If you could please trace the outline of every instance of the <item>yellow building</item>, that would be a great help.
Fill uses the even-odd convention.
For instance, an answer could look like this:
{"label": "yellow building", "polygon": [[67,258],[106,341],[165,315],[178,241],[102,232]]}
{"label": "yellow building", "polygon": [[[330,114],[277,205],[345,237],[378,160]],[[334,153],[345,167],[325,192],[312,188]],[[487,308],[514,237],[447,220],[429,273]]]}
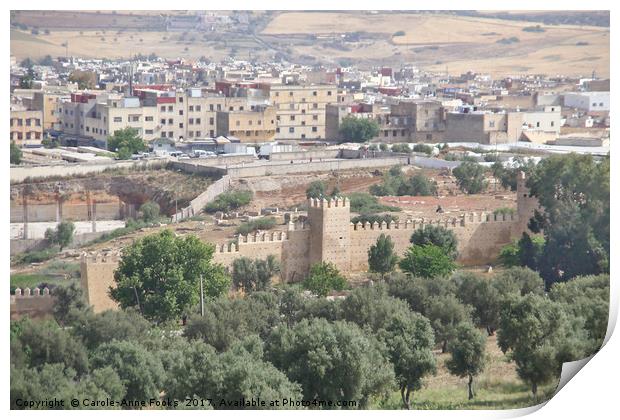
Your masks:
{"label": "yellow building", "polygon": [[243,142],[253,143],[258,142],[268,142],[274,140],[276,132],[276,113],[274,107],[262,105],[260,106],[255,106],[254,109],[238,111],[223,111],[217,113],[217,134],[224,136],[233,136],[238,138]]}
{"label": "yellow building", "polygon": [[42,125],[43,115],[42,111],[17,110],[11,111],[10,122],[10,139],[15,142],[18,146],[33,145],[40,145],[43,135],[43,127]]}
{"label": "yellow building", "polygon": [[270,87],[269,102],[275,106],[277,118],[276,140],[313,140],[326,139],[326,105],[344,101],[344,94],[334,85],[275,85]]}

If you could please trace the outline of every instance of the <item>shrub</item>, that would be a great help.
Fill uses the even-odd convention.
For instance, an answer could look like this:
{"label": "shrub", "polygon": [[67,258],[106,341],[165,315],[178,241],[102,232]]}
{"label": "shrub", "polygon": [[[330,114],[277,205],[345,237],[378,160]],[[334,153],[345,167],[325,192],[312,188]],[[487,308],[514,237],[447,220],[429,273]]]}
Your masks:
{"label": "shrub", "polygon": [[305,279],[303,284],[305,288],[317,295],[323,297],[328,295],[333,290],[341,291],[348,285],[346,279],[342,276],[337,268],[331,263],[322,262],[313,265],[310,270],[309,276]]}
{"label": "shrub", "polygon": [[252,198],[252,194],[251,191],[233,191],[220,194],[215,200],[205,206],[205,211],[209,213],[214,213],[218,211],[226,212],[237,209],[245,205],[249,204]]}
{"label": "shrub", "polygon": [[409,145],[407,144],[395,144],[391,146],[391,151],[395,153],[410,153],[411,151],[411,149]]}
{"label": "shrub", "polygon": [[276,225],[276,219],[272,217],[265,217],[257,219],[241,224],[236,231],[237,234],[246,235],[253,232],[260,230],[268,230],[272,228]]}
{"label": "shrub", "polygon": [[414,145],[413,150],[415,152],[419,152],[424,153],[431,156],[433,149],[431,146],[424,144],[419,143]]}
{"label": "shrub", "polygon": [[355,192],[357,193],[350,193],[348,197],[350,201],[350,207],[352,212],[364,214],[368,214],[381,212],[388,211],[400,211],[400,209],[396,207],[388,206],[383,205],[379,203],[377,198],[367,193]]}
{"label": "shrub", "polygon": [[140,207],[139,211],[142,215],[142,220],[145,222],[152,222],[158,219],[160,215],[160,208],[159,204],[151,201],[147,201]]}

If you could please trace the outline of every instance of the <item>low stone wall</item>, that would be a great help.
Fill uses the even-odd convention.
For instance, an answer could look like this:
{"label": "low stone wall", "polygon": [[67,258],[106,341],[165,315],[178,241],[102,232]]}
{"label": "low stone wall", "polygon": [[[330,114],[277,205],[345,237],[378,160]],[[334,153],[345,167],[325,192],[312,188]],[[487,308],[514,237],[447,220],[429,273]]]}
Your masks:
{"label": "low stone wall", "polygon": [[318,150],[308,151],[286,152],[272,153],[269,157],[269,161],[289,161],[294,160],[323,159],[332,159],[340,157],[341,150]]}
{"label": "low stone wall", "polygon": [[[10,254],[11,256],[26,252],[43,250],[49,246],[49,245],[46,239],[10,239]],[[111,231],[102,231],[100,232],[91,232],[75,235],[69,247],[78,247],[98,238]]]}
{"label": "low stone wall", "polygon": [[79,175],[84,175],[103,172],[107,170],[120,169],[149,169],[155,167],[160,167],[167,164],[167,159],[130,161],[103,163],[85,163],[32,166],[12,166],[10,170],[10,183],[17,183],[23,182],[27,179],[37,179],[53,177],[65,177]]}
{"label": "low stone wall", "polygon": [[306,173],[335,171],[355,169],[364,169],[384,167],[407,164],[409,161],[409,157],[389,157],[391,158],[367,159],[345,159],[317,162],[302,162],[290,164],[289,162],[276,162],[270,164],[246,167],[229,168],[227,173],[231,176],[236,178],[294,174]]}
{"label": "low stone wall", "polygon": [[201,212],[204,207],[210,202],[214,200],[217,196],[229,190],[231,185],[231,176],[226,175],[209,186],[206,190],[191,201],[188,207],[184,208],[179,212],[171,217],[171,222],[176,222],[193,216]]}
{"label": "low stone wall", "polygon": [[10,320],[16,320],[25,316],[34,319],[42,319],[51,318],[53,314],[55,299],[50,293],[48,288],[41,289],[37,288],[31,290],[27,288],[23,290],[17,288],[14,293],[10,297]]}

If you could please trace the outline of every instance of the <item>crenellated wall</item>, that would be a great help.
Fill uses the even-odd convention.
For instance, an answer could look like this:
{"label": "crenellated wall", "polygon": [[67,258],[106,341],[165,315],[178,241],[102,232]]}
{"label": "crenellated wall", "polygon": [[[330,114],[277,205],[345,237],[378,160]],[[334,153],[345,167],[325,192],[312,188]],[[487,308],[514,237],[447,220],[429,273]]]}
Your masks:
{"label": "crenellated wall", "polygon": [[55,299],[51,294],[47,287],[43,289],[35,288],[32,290],[28,288],[23,289],[17,288],[14,294],[10,296],[10,319],[15,320],[25,316],[35,319],[52,318]]}
{"label": "crenellated wall", "polygon": [[[234,260],[240,257],[263,258],[273,255],[280,260],[282,268],[281,275],[283,282],[294,282],[303,280],[307,274],[311,265],[318,262],[331,262],[344,273],[367,270],[368,250],[382,233],[390,236],[395,245],[395,252],[402,256],[410,245],[410,239],[414,231],[430,224],[443,226],[455,233],[458,241],[458,263],[465,265],[480,265],[494,262],[503,246],[520,237],[527,228],[527,224],[538,204],[535,198],[529,196],[524,175],[520,173],[517,188],[518,202],[516,214],[467,213],[455,218],[428,220],[408,220],[383,224],[351,223],[350,203],[347,198],[323,199],[309,199],[308,204],[308,220],[304,223],[289,223],[287,232],[268,232],[238,237],[234,243],[215,245],[214,261],[230,268]],[[82,283],[89,301],[97,311],[116,307],[107,294],[108,289],[113,283],[113,273],[118,263],[118,256],[82,256]]]}

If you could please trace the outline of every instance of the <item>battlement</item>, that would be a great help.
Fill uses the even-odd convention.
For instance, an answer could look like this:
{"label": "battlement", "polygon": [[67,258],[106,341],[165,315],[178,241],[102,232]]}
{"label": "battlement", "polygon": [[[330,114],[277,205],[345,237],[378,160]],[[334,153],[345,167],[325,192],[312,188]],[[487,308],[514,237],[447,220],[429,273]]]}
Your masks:
{"label": "battlement", "polygon": [[308,208],[350,208],[350,200],[346,197],[335,197],[333,198],[312,198],[308,199]]}
{"label": "battlement", "polygon": [[416,230],[428,225],[438,225],[447,228],[453,228],[465,226],[469,224],[500,222],[505,222],[512,223],[517,221],[518,217],[512,214],[477,213],[473,212],[464,214],[458,217],[439,219],[433,219],[429,220],[425,219],[398,221],[396,222],[392,221],[388,224],[387,222],[377,223],[379,222],[370,223],[366,222],[362,223],[350,223],[354,230],[384,230],[389,229],[412,230]]}
{"label": "battlement", "polygon": [[280,232],[266,232],[259,234],[257,233],[245,235],[238,235],[236,244],[235,242],[227,244],[215,244],[215,253],[226,253],[239,252],[239,246],[242,244],[267,243],[274,243],[287,241],[289,238],[287,232],[278,231]]}
{"label": "battlement", "polygon": [[120,252],[109,252],[107,253],[83,253],[80,260],[84,263],[119,263],[121,255]]}
{"label": "battlement", "polygon": [[22,298],[29,298],[46,297],[50,296],[50,289],[46,287],[42,289],[38,288],[31,289],[29,288],[21,289],[16,287],[14,294],[11,295],[11,299]]}

